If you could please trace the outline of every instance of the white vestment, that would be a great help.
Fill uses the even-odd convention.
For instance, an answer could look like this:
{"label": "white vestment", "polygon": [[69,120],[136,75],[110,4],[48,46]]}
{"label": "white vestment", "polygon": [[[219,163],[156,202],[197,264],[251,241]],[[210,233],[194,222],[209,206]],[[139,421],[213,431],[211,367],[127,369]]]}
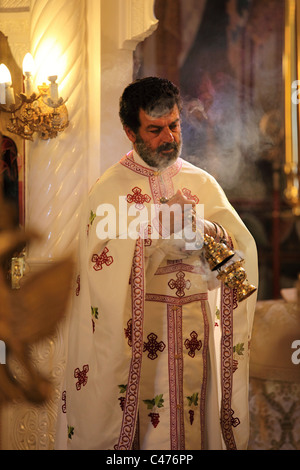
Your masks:
{"label": "white vestment", "polygon": [[[66,384],[62,394],[61,412],[65,420],[65,433],[68,449],[154,449],[158,450],[233,449],[246,449],[249,434],[248,393],[249,348],[256,297],[256,293],[240,303],[236,301],[235,292],[217,281],[209,292],[212,274],[203,260],[202,251],[185,251],[181,241],[152,237],[149,229],[149,238],[140,236],[135,240],[127,229],[134,218],[125,210],[140,211],[160,204],[160,197],[172,197],[178,189],[199,204],[204,204],[204,218],[222,224],[230,237],[233,245],[243,256],[249,283],[257,285],[257,256],[254,240],[229,202],[217,182],[204,171],[180,159],[161,172],[147,166],[135,153],[131,152],[118,163],[105,172],[90,191],[82,222],[79,265],[74,292],[74,303],[70,320]],[[109,207],[115,208],[116,228],[108,216],[110,234],[102,239],[104,225],[99,224]],[[126,203],[120,206],[120,196],[124,196]]]}

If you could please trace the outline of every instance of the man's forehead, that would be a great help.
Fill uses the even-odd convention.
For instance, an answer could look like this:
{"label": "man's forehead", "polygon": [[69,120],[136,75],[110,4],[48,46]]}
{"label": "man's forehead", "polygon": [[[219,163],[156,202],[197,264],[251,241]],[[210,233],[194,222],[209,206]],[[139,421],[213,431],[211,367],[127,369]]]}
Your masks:
{"label": "man's forehead", "polygon": [[171,122],[175,121],[179,119],[180,115],[177,105],[176,105],[171,109],[166,109],[162,111],[161,109],[159,113],[154,108],[154,112],[147,112],[141,108],[139,114],[141,125],[142,123],[156,125],[154,124],[160,125],[164,122]]}

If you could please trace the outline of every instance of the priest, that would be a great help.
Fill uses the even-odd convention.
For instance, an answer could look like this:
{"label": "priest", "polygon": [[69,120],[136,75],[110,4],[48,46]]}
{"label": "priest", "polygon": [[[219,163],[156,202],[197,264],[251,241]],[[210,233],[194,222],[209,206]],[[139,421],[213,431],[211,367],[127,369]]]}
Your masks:
{"label": "priest", "polygon": [[[120,100],[120,118],[125,132],[132,144],[132,150],[100,177],[89,193],[82,216],[79,253],[79,262],[70,321],[66,383],[62,396],[62,413],[65,418],[67,449],[131,450],[136,449],[149,450],[246,449],[249,432],[248,397],[249,349],[256,298],[255,293],[242,300],[238,298],[236,290],[218,278],[218,272],[208,265],[203,242],[205,235],[243,257],[248,281],[257,286],[257,256],[255,242],[214,177],[180,158],[182,144],[180,116],[182,107],[179,89],[167,79],[148,77],[135,81],[126,87]],[[174,209],[165,212],[170,216],[165,218],[163,208]]]}

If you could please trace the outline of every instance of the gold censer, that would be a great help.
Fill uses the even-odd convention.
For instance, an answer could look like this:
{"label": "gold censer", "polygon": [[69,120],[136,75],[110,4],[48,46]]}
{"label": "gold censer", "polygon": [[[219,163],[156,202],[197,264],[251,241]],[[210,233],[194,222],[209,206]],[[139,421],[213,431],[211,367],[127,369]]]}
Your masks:
{"label": "gold censer", "polygon": [[209,266],[212,271],[218,271],[217,278],[223,282],[228,287],[232,289],[236,289],[238,302],[242,301],[248,297],[258,289],[252,285],[247,281],[247,275],[243,265],[244,260],[240,258],[239,260],[233,261],[232,258],[237,254],[232,250],[223,242],[216,242],[210,235],[204,235],[204,254]]}

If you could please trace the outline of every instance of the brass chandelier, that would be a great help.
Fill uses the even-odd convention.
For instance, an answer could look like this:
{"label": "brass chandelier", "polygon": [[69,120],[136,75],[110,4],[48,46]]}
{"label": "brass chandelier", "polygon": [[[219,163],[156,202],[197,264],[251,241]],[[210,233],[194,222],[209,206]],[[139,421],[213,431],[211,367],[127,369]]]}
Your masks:
{"label": "brass chandelier", "polygon": [[30,54],[26,54],[23,62],[24,86],[24,93],[20,93],[17,97],[19,102],[16,103],[12,86],[11,76],[7,67],[3,64],[0,65],[0,110],[11,114],[10,123],[7,127],[8,131],[21,137],[26,140],[34,140],[33,136],[36,132],[38,137],[44,140],[52,139],[57,137],[58,133],[64,131],[69,123],[68,116],[68,112],[63,98],[59,97],[57,79],[57,75],[49,76],[50,85],[43,84],[38,87],[38,94],[33,89],[32,73],[34,66],[33,59]]}

